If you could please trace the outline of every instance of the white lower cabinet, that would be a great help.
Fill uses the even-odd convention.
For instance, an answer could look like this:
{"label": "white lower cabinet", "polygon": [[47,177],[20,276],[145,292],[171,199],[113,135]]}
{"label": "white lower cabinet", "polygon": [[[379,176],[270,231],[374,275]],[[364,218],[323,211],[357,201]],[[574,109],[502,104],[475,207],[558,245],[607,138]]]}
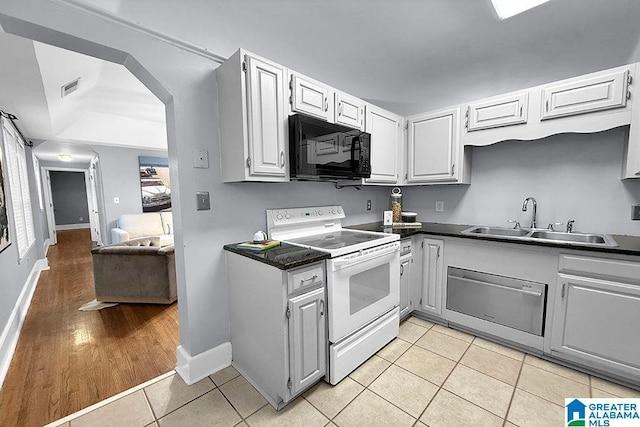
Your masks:
{"label": "white lower cabinet", "polygon": [[[640,381],[640,336],[637,331],[640,320],[640,286],[637,282],[640,278],[637,274],[640,269],[640,264],[607,259],[561,255],[561,270],[571,263],[584,271],[571,271],[572,274],[558,273],[551,341],[552,355],[586,365],[622,378]],[[626,270],[637,276],[633,277],[620,277],[620,272]],[[580,274],[588,276],[584,277],[573,274]]]}
{"label": "white lower cabinet", "polygon": [[275,409],[280,409],[305,390],[326,375],[328,343],[326,324],[326,305],[324,261],[289,270],[283,270],[232,252],[226,252],[226,262],[230,296],[232,364],[264,397]]}
{"label": "white lower cabinet", "polygon": [[444,241],[430,238],[424,238],[422,242],[422,280],[420,306],[420,310],[431,315],[442,316],[442,311],[443,271]]}
{"label": "white lower cabinet", "polygon": [[324,376],[326,369],[326,355],[327,347],[325,313],[325,293],[324,288],[320,288],[289,299],[288,308],[289,350],[290,372],[291,376],[288,382],[292,395],[296,395],[313,384]]}

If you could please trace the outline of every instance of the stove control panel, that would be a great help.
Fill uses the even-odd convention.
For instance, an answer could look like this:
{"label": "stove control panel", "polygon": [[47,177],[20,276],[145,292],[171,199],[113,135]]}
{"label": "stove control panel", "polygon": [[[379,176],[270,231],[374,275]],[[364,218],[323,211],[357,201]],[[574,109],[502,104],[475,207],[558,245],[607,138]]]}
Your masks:
{"label": "stove control panel", "polygon": [[345,218],[344,209],[340,206],[321,206],[319,207],[293,208],[274,209],[266,211],[267,219],[267,224],[268,230],[277,227],[303,226],[316,223],[327,222],[335,222],[339,223],[341,219]]}

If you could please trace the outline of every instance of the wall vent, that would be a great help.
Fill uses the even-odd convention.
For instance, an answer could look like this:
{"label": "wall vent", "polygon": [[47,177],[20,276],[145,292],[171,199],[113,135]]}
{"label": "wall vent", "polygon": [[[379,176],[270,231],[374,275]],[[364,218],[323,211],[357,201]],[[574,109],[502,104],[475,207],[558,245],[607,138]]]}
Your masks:
{"label": "wall vent", "polygon": [[77,90],[79,83],[80,78],[78,78],[66,84],[61,87],[61,97],[63,98],[75,91]]}

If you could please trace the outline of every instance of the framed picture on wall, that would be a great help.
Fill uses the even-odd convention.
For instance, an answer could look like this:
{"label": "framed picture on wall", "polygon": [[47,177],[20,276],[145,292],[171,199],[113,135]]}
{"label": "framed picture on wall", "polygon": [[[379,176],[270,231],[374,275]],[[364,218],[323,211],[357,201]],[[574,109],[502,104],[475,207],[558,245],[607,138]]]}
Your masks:
{"label": "framed picture on wall", "polygon": [[3,162],[3,148],[1,138],[0,141],[0,253],[11,244],[8,220],[7,201],[5,186],[4,172],[5,166]]}
{"label": "framed picture on wall", "polygon": [[142,203],[142,212],[171,211],[171,197],[168,158],[161,157],[139,156],[139,168]]}

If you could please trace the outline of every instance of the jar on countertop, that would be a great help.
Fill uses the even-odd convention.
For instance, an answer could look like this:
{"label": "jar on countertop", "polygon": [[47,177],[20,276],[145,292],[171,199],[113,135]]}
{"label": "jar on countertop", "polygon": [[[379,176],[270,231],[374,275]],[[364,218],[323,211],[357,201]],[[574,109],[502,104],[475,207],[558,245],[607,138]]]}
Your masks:
{"label": "jar on countertop", "polygon": [[392,190],[390,197],[390,208],[392,212],[393,220],[394,223],[401,222],[402,202],[402,198],[401,189],[395,186]]}

